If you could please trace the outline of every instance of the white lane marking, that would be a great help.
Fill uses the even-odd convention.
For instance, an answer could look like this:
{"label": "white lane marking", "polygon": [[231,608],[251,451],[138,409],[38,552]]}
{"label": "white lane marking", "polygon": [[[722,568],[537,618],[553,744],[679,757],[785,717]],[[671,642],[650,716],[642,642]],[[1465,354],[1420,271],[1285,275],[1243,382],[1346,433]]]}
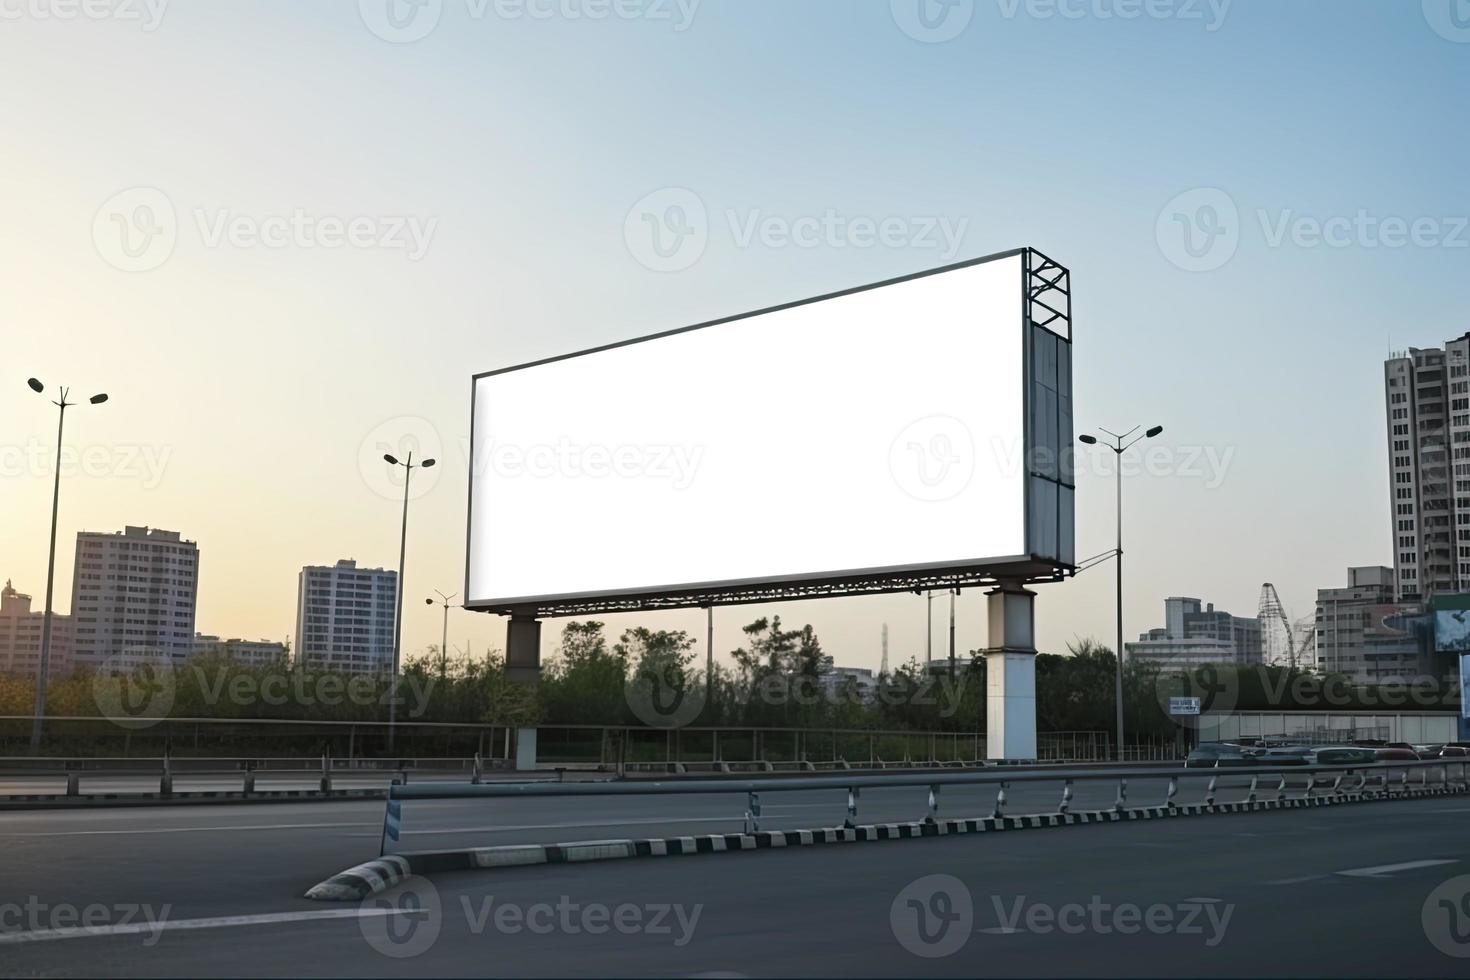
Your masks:
{"label": "white lane marking", "polygon": [[1432,809],[1423,812],[1438,814],[1455,813],[1470,813],[1470,807],[1462,807],[1458,808],[1452,808]]}
{"label": "white lane marking", "polygon": [[1278,886],[1294,884],[1317,880],[1327,877],[1325,874],[1316,874],[1276,880],[1266,882],[1267,885]]}
{"label": "white lane marking", "polygon": [[405,914],[405,910],[394,907],[381,907],[302,911],[134,923],[85,927],[45,929],[22,932],[0,932],[0,945],[94,937],[154,933],[165,930],[196,930],[336,919],[345,919]]}
{"label": "white lane marking", "polygon": [[1396,872],[1441,865],[1457,863],[1457,859],[1428,859],[1394,864],[1352,869],[1336,872],[1336,875],[1354,877],[1386,877]]}
{"label": "white lane marking", "polygon": [[237,825],[202,827],[180,827],[35,832],[12,832],[0,830],[0,838],[35,838],[81,836],[137,835],[197,832],[274,831],[324,828],[373,827],[379,824],[363,822],[340,823],[309,823],[250,825]]}

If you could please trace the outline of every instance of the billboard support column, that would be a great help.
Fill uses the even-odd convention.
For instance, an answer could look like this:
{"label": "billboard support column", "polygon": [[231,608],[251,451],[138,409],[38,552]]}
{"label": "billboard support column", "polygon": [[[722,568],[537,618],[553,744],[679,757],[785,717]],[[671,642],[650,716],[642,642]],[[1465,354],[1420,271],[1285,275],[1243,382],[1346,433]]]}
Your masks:
{"label": "billboard support column", "polygon": [[1032,760],[1037,758],[1034,604],[1035,594],[1025,588],[1020,580],[1003,580],[987,594],[988,622],[988,645],[985,651],[987,698],[987,759]]}
{"label": "billboard support column", "polygon": [[534,611],[517,610],[512,612],[507,628],[505,671],[508,679],[521,683],[534,684],[538,682],[541,668],[540,653],[541,621],[535,618]]}

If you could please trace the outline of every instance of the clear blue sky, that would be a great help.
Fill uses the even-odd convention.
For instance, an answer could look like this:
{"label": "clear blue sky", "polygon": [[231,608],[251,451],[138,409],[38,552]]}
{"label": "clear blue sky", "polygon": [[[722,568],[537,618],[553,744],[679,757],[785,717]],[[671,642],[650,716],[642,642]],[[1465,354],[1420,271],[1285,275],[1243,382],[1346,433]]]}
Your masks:
{"label": "clear blue sky", "polygon": [[[68,608],[74,531],[144,523],[180,530],[201,543],[201,630],[276,638],[292,630],[296,569],[345,557],[386,567],[396,563],[397,511],[372,451],[415,419],[445,463],[415,505],[410,542],[406,647],[438,642],[438,614],[413,596],[461,590],[470,373],[931,267],[952,259],[1032,244],[1073,268],[1076,281],[1076,416],[1080,427],[1163,422],[1172,456],[1127,481],[1129,636],[1160,623],[1164,595],[1195,595],[1249,616],[1267,579],[1296,616],[1307,615],[1315,588],[1341,584],[1346,565],[1390,562],[1380,363],[1391,347],[1428,346],[1470,329],[1470,199],[1465,192],[1470,36],[1436,0],[1192,0],[958,3],[949,16],[969,19],[952,39],[928,42],[908,0],[706,0],[683,3],[432,1],[404,31],[432,30],[410,43],[384,40],[383,1],[168,2],[157,22],[43,18],[59,6],[33,0],[0,25],[0,106],[5,338],[0,443],[12,448],[0,484],[0,573],[33,593],[43,590],[49,468],[14,463],[19,451],[50,440],[51,409],[23,387],[29,373],[113,393],[103,409],[77,412],[68,443],[102,454],[64,486],[60,608]],[[923,647],[922,602],[907,596],[781,606],[783,619],[813,623],[841,663],[877,665],[879,623],[889,622],[896,660]],[[634,203],[666,187],[691,190],[706,211],[708,240],[698,260],[674,272],[648,269],[623,228]],[[809,247],[741,238],[752,218],[787,222],[827,215],[963,228],[952,256],[941,240],[861,248],[841,237]],[[1041,646],[1112,633],[1111,578],[1104,568],[1041,592]],[[123,272],[109,214],[135,214],[140,187],[161,192],[175,219],[173,252]],[[364,246],[261,245],[248,231],[298,211],[311,218],[369,219]],[[1112,477],[1096,465],[1079,482],[1079,553],[1111,545]],[[453,642],[503,643],[500,622],[456,613]],[[977,593],[960,600],[960,645],[983,645],[983,602]],[[400,217],[425,233],[422,255],[383,245]],[[1175,213],[1224,231],[1189,255]],[[1366,216],[1334,246],[1312,240],[1312,224]],[[758,610],[720,612],[722,649]],[[1383,218],[1418,226],[1418,241],[1394,248]],[[701,629],[701,615],[669,613],[640,621]],[[154,479],[126,451],[167,460]],[[241,234],[211,237],[238,217]]]}

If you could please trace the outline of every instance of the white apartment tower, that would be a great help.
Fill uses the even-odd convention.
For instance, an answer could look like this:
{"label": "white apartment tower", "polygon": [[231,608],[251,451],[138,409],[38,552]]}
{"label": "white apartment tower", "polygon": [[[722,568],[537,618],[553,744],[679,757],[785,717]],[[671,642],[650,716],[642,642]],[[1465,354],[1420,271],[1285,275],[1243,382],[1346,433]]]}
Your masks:
{"label": "white apartment tower", "polygon": [[74,633],[74,660],[78,666],[94,668],[110,660],[119,667],[129,658],[168,657],[181,664],[191,655],[195,630],[198,572],[198,548],[194,542],[181,539],[180,532],[129,526],[122,532],[78,532],[71,614]]}
{"label": "white apartment tower", "polygon": [[297,665],[354,673],[386,671],[391,670],[397,593],[397,572],[383,569],[359,569],[353,560],[340,560],[333,566],[306,566],[299,573],[295,658]]}
{"label": "white apartment tower", "polygon": [[1470,334],[1446,343],[1443,349],[1412,349],[1385,361],[1385,386],[1394,554],[1394,588],[1399,601],[1425,601],[1436,594],[1470,590],[1470,338]]}

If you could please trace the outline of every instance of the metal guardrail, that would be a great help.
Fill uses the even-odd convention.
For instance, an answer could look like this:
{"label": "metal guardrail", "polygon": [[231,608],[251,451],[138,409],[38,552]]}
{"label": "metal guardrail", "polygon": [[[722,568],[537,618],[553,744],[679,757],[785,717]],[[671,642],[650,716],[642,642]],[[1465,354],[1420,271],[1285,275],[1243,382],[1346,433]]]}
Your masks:
{"label": "metal guardrail", "polygon": [[402,785],[408,784],[410,772],[428,771],[438,775],[457,768],[468,773],[471,785],[479,784],[487,768],[484,760],[478,754],[469,758],[406,758],[390,760],[334,759],[328,755],[312,758],[242,758],[230,760],[208,757],[159,757],[150,759],[102,757],[57,760],[32,757],[0,757],[0,773],[11,776],[65,776],[67,797],[81,796],[81,777],[156,776],[159,780],[159,795],[172,796],[174,777],[180,775],[209,776],[240,776],[242,793],[247,796],[254,792],[257,778],[278,775],[311,773],[319,777],[319,792],[331,793],[334,777],[380,773],[391,776]]}
{"label": "metal guardrail", "polygon": [[[747,794],[744,833],[759,832],[761,793],[846,790],[847,799],[846,827],[854,827],[862,788],[928,787],[926,824],[937,821],[941,791],[943,786],[996,786],[997,792],[992,817],[1004,817],[1007,790],[1012,783],[1063,782],[1057,813],[1069,812],[1075,782],[1117,782],[1115,811],[1126,809],[1128,779],[1169,780],[1165,798],[1159,805],[1175,809],[1181,779],[1209,779],[1202,802],[1213,805],[1221,776],[1251,777],[1246,802],[1257,803],[1263,777],[1278,777],[1274,800],[1285,800],[1290,777],[1306,777],[1305,794],[1309,799],[1317,788],[1318,777],[1326,773],[1333,781],[1322,788],[1334,795],[1366,791],[1371,775],[1377,789],[1388,794],[1393,774],[1400,774],[1400,789],[1409,789],[1409,770],[1419,770],[1421,788],[1430,787],[1430,770],[1439,770],[1438,786],[1451,787],[1450,769],[1458,768],[1457,786],[1467,789],[1467,759],[1334,765],[1303,765],[1180,769],[1176,770],[1140,769],[941,773],[705,780],[697,779],[663,782],[453,784],[445,783],[393,784],[388,789],[380,855],[388,853],[388,840],[399,840],[402,802],[410,800],[504,799],[508,798],[717,794]],[[1352,786],[1343,786],[1348,777],[1356,777]]]}

